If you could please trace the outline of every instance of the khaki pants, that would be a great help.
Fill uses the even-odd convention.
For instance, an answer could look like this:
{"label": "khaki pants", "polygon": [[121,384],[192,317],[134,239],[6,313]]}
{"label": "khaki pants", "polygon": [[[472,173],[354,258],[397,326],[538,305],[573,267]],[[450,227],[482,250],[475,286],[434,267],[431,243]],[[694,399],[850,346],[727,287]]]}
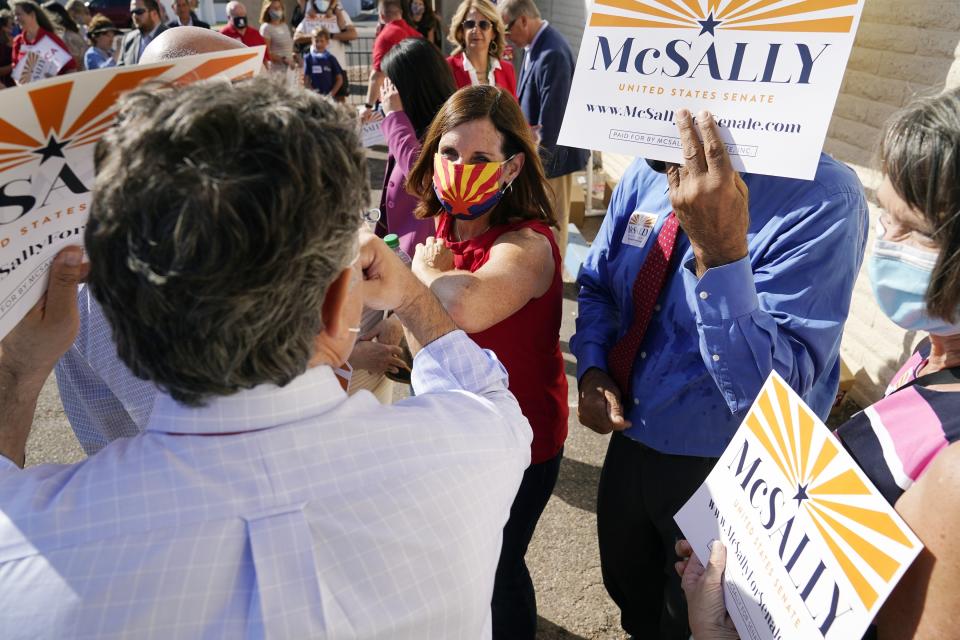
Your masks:
{"label": "khaki pants", "polygon": [[552,191],[552,202],[556,219],[559,227],[554,233],[560,251],[561,261],[565,255],[567,242],[571,195],[573,182],[573,173],[547,179],[547,183]]}
{"label": "khaki pants", "polygon": [[352,395],[361,389],[365,389],[373,393],[380,403],[386,405],[392,404],[393,396],[393,382],[387,378],[382,374],[375,374],[369,371],[358,369],[354,369],[347,394]]}

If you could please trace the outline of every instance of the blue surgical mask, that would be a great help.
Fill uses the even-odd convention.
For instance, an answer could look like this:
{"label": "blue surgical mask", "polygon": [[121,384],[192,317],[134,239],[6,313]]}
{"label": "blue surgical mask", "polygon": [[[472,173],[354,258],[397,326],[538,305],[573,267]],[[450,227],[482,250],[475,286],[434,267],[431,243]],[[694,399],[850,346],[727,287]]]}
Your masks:
{"label": "blue surgical mask", "polygon": [[925,296],[930,283],[932,272],[940,253],[882,239],[884,230],[881,223],[869,260],[868,270],[874,294],[880,308],[894,323],[907,330],[920,331],[943,336],[960,334],[960,324],[951,324],[940,318],[930,316],[927,311]]}

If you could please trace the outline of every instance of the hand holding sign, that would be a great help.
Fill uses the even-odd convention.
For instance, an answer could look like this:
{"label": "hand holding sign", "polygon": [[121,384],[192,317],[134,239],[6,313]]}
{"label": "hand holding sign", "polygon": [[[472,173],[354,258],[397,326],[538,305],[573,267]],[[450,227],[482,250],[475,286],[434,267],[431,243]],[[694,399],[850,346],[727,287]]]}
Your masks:
{"label": "hand holding sign", "polygon": [[83,252],[80,247],[72,246],[62,250],[52,262],[49,283],[45,294],[16,326],[0,343],[0,370],[21,382],[33,380],[42,385],[58,360],[73,343],[79,327],[79,314],[77,306],[77,287],[89,270],[89,265],[82,262]]}
{"label": "hand holding sign", "polygon": [[697,276],[701,277],[707,269],[737,261],[747,255],[748,246],[746,235],[749,224],[748,189],[739,175],[732,167],[726,148],[712,115],[708,111],[701,112],[698,124],[703,140],[698,137],[689,110],[682,109],[677,112],[677,123],[680,134],[685,164],[681,166],[674,164],[667,164],[671,201],[681,226],[689,238],[697,261]]}
{"label": "hand holding sign", "polygon": [[723,573],[726,562],[726,550],[721,542],[716,541],[711,545],[709,561],[705,568],[698,558],[687,540],[680,540],[675,544],[676,554],[684,559],[676,563],[676,569],[681,578],[681,585],[687,600],[691,630],[695,638],[709,640],[739,640],[740,637],[725,607],[723,592]]}

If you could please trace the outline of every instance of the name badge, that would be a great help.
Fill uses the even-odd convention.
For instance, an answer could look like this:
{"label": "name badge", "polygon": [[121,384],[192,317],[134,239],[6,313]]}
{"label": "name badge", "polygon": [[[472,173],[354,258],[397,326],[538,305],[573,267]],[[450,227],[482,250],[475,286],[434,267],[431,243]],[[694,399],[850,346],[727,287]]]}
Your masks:
{"label": "name badge", "polygon": [[644,247],[653,233],[654,226],[658,217],[657,214],[640,211],[638,210],[631,214],[625,231],[622,240],[622,244],[634,246],[640,248]]}

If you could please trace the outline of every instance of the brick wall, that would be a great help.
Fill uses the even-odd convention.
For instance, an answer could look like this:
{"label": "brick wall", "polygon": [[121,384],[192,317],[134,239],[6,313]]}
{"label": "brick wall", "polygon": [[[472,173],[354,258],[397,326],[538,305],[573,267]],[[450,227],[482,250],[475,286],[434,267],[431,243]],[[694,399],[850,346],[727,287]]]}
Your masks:
{"label": "brick wall", "polygon": [[538,0],[536,3],[542,17],[547,20],[559,31],[565,36],[572,49],[575,59],[578,53],[587,17],[588,0]]}

